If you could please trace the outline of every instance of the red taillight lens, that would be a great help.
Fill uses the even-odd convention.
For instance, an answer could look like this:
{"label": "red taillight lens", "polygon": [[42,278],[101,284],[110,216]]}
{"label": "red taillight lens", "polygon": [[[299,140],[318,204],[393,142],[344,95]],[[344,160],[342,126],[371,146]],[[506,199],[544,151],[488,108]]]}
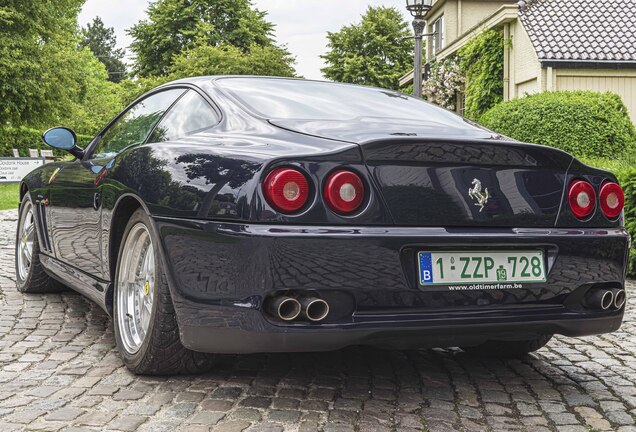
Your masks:
{"label": "red taillight lens", "polygon": [[350,171],[342,170],[332,173],[327,179],[324,190],[324,197],[327,204],[334,212],[345,215],[355,212],[360,206],[364,199],[365,192],[363,183],[361,179],[358,175]]}
{"label": "red taillight lens", "polygon": [[580,180],[573,182],[570,186],[568,196],[570,208],[573,214],[580,219],[584,219],[592,214],[596,205],[596,195],[593,187],[590,183]]}
{"label": "red taillight lens", "polygon": [[268,203],[276,210],[283,213],[294,213],[301,209],[306,203],[309,197],[309,185],[307,179],[300,171],[290,168],[278,168],[270,172],[267,176],[263,185],[263,192]]}
{"label": "red taillight lens", "polygon": [[607,182],[601,187],[600,194],[600,205],[603,212],[608,219],[614,219],[620,215],[624,207],[624,193],[622,189],[618,184],[611,182]]}

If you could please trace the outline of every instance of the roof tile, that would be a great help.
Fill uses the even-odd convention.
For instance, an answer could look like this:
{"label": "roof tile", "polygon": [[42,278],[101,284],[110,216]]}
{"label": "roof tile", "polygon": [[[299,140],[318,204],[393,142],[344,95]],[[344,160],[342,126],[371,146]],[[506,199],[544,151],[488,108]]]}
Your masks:
{"label": "roof tile", "polygon": [[541,60],[563,60],[567,59],[592,60],[600,59],[620,61],[625,60],[636,61],[636,0],[605,0],[601,2],[594,0],[520,0],[519,4],[520,10],[520,18]]}

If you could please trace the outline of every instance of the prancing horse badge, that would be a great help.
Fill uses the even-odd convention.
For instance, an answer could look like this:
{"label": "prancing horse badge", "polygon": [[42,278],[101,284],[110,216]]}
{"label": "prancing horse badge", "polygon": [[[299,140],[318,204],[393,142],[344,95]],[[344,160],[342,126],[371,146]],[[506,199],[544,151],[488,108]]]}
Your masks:
{"label": "prancing horse badge", "polygon": [[477,179],[472,180],[473,188],[469,188],[468,195],[473,199],[477,201],[476,206],[480,207],[480,213],[484,210],[486,204],[487,204],[490,197],[489,192],[487,188],[482,192],[482,183]]}

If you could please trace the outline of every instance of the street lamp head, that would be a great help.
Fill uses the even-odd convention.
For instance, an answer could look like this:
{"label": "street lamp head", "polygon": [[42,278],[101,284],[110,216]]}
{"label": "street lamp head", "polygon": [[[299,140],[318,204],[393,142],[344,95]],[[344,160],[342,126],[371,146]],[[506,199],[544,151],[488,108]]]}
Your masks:
{"label": "street lamp head", "polygon": [[431,9],[433,0],[406,0],[407,10],[416,18],[421,18]]}

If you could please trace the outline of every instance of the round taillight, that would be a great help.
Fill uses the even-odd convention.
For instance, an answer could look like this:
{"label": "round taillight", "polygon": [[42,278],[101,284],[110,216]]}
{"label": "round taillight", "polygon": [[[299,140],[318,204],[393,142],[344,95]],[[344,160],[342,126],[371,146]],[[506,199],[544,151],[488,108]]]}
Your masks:
{"label": "round taillight", "polygon": [[267,176],[263,185],[263,193],[268,203],[276,210],[283,213],[294,213],[301,209],[306,203],[309,197],[309,185],[307,179],[300,171],[290,168],[277,168],[270,172]]}
{"label": "round taillight", "polygon": [[624,206],[624,193],[621,187],[617,183],[611,182],[607,182],[601,187],[600,194],[600,206],[603,212],[608,219],[616,219],[621,213]]}
{"label": "round taillight", "polygon": [[573,182],[570,186],[568,196],[570,208],[573,214],[580,219],[584,219],[592,214],[596,205],[596,197],[594,189],[592,185],[585,181],[580,180]]}
{"label": "round taillight", "polygon": [[363,183],[360,177],[355,172],[344,170],[333,172],[327,179],[324,189],[324,197],[326,202],[330,209],[337,213],[344,215],[350,214],[359,209],[364,199],[365,192]]}

